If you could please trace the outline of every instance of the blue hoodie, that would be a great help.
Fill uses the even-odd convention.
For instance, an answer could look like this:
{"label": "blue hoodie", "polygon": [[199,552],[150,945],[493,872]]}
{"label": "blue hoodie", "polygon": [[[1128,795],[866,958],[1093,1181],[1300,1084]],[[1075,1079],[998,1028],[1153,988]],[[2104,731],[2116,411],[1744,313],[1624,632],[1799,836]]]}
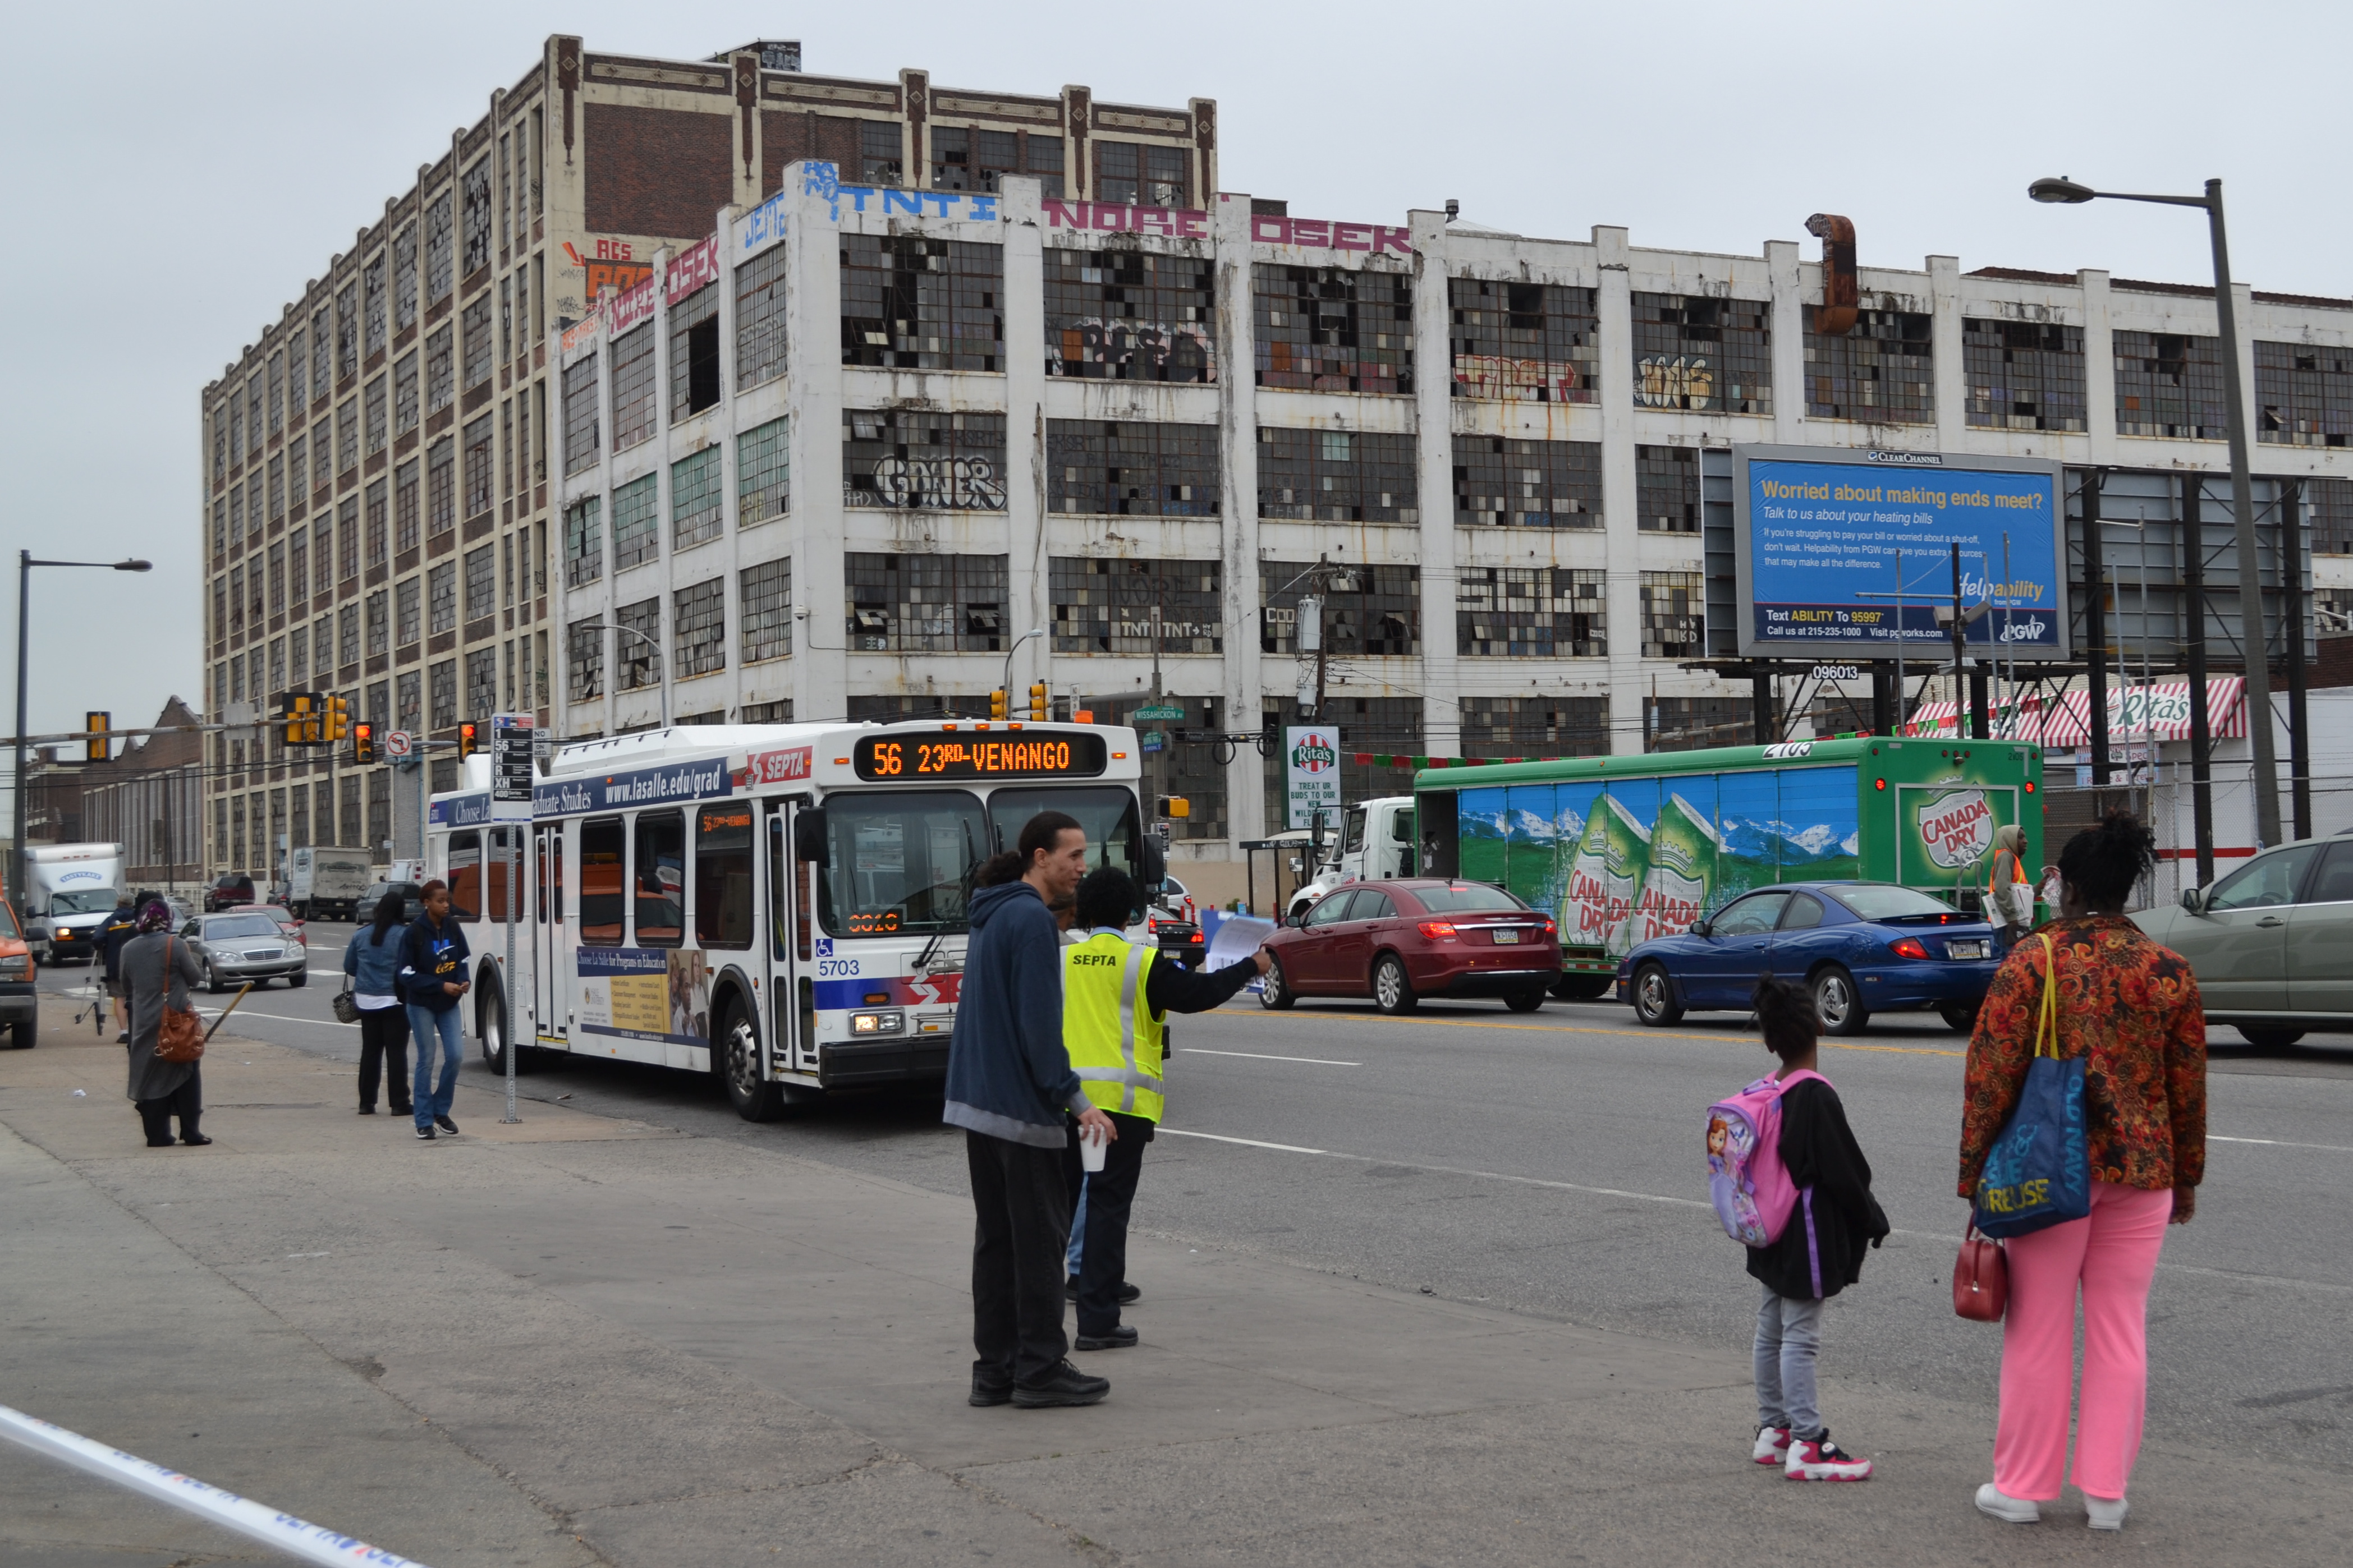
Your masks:
{"label": "blue hoodie", "polygon": [[1018,880],[976,890],[970,902],[970,936],[950,1047],[943,1121],[988,1135],[1041,1148],[1062,1149],[1068,1141],[1063,1108],[1078,1112],[1090,1108],[1062,1041],[1062,971],[1058,924],[1033,887]]}

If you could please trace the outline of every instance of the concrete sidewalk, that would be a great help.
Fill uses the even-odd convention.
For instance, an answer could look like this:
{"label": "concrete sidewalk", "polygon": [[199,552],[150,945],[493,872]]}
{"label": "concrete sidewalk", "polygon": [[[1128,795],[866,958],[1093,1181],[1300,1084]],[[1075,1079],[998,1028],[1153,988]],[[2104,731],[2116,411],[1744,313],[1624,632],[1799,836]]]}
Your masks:
{"label": "concrete sidewalk", "polygon": [[[2337,1563],[2353,1511],[2342,1474],[2296,1471],[2152,1438],[2122,1540],[2089,1534],[2072,1499],[2024,1531],[1975,1515],[1968,1494],[1988,1473],[1992,1414],[1850,1378],[1828,1383],[1824,1405],[1883,1473],[1864,1487],[1797,1487],[1746,1461],[1750,1401],[1746,1357],[1527,1318],[1139,1236],[1132,1249],[1141,1348],[1078,1359],[1114,1380],[1109,1402],[1077,1412],[967,1407],[969,1208],[955,1199],[770,1149],[529,1103],[521,1127],[501,1128],[495,1094],[460,1089],[461,1138],[419,1143],[403,1118],[353,1118],[349,1068],[222,1036],[205,1064],[211,1149],[145,1150],[122,1091],[121,1049],[65,1028],[57,1017],[36,1052],[0,1054],[0,1307],[10,1328],[0,1401],[431,1564],[1123,1563],[2063,1563],[2122,1550],[2142,1563]],[[266,1559],[253,1549],[12,1447],[0,1447],[0,1560],[73,1567]],[[1749,1290],[1727,1244],[1726,1290]]]}

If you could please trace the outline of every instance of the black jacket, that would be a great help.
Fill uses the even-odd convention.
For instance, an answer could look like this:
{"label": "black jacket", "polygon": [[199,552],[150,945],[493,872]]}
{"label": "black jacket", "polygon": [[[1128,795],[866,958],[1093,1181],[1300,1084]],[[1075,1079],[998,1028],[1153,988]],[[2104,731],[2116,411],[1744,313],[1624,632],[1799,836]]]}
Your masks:
{"label": "black jacket", "polygon": [[1782,1095],[1779,1153],[1792,1181],[1800,1189],[1799,1202],[1781,1237],[1768,1247],[1747,1248],[1746,1272],[1783,1297],[1799,1300],[1828,1298],[1858,1280],[1867,1247],[1877,1247],[1892,1227],[1871,1193],[1871,1169],[1849,1126],[1837,1093],[1826,1081],[1806,1079]]}
{"label": "black jacket", "polygon": [[138,912],[134,906],[122,905],[117,907],[100,929],[100,939],[107,980],[119,979],[121,948],[134,936]]}
{"label": "black jacket", "polygon": [[456,1005],[459,999],[442,989],[443,983],[469,981],[470,947],[454,912],[437,931],[429,916],[422,913],[406,928],[401,956],[400,982],[404,1000],[413,1005],[422,1005],[438,1014]]}

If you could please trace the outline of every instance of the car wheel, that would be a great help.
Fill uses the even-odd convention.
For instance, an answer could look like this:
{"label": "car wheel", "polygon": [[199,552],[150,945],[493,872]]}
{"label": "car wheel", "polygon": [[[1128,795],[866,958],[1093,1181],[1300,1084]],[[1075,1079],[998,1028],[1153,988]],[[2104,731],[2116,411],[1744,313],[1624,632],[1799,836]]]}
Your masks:
{"label": "car wheel", "polygon": [[2252,1026],[2237,1026],[2237,1032],[2250,1044],[2263,1049],[2284,1049],[2293,1047],[2304,1037],[2305,1030]]}
{"label": "car wheel", "polygon": [[11,1049],[26,1050],[34,1048],[37,1043],[37,1020],[27,1020],[14,1023],[10,1026],[9,1045]]}
{"label": "car wheel", "polygon": [[218,994],[224,992],[227,988],[226,984],[220,980],[210,963],[206,961],[202,967],[202,983],[210,994]]}
{"label": "car wheel", "polygon": [[754,1021],[744,1012],[740,1002],[731,1001],[725,1006],[713,1038],[713,1066],[737,1114],[746,1121],[762,1122],[776,1120],[786,1103],[785,1086],[763,1079],[761,1043]]}
{"label": "car wheel", "polygon": [[1936,1011],[1949,1028],[1957,1033],[1968,1034],[1972,1031],[1978,1009],[1976,1005],[1947,1004],[1940,1005]]}
{"label": "car wheel", "polygon": [[1520,1014],[1528,1014],[1535,1012],[1542,1006],[1546,998],[1546,993],[1544,989],[1538,988],[1511,994],[1504,998],[1505,1005],[1510,1011]]}
{"label": "car wheel", "polygon": [[1374,999],[1380,1011],[1391,1016],[1413,1012],[1419,1003],[1402,962],[1394,954],[1384,954],[1376,963],[1373,977]]}
{"label": "car wheel", "polygon": [[291,973],[286,977],[289,988],[301,988],[307,984],[308,973],[307,969]]}
{"label": "car wheel", "polygon": [[1836,1037],[1851,1036],[1861,1033],[1866,1027],[1870,1016],[1852,973],[1841,966],[1832,965],[1815,975],[1810,987],[1818,1017],[1824,1034]]}
{"label": "car wheel", "polygon": [[1280,958],[1271,959],[1269,971],[1261,978],[1259,998],[1261,1006],[1269,1010],[1287,1010],[1295,1006],[1296,995],[1288,984]]}
{"label": "car wheel", "polygon": [[1632,1003],[1638,1018],[1648,1026],[1667,1026],[1680,1021],[1684,1012],[1664,967],[1657,963],[1646,963],[1634,973],[1630,984]]}
{"label": "car wheel", "polygon": [[1550,995],[1564,1001],[1588,1001],[1599,999],[1607,994],[1614,982],[1612,976],[1605,975],[1573,974],[1565,973],[1550,986]]}

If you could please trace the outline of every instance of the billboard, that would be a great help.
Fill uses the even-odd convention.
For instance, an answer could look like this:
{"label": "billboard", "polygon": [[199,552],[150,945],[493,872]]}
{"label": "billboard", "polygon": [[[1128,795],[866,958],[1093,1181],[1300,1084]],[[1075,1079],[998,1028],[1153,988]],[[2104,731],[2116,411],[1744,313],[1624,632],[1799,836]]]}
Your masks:
{"label": "billboard", "polygon": [[1312,827],[1316,812],[1324,812],[1326,825],[1336,824],[1341,805],[1337,726],[1313,724],[1285,727],[1286,826],[1294,829]]}
{"label": "billboard", "polygon": [[1892,658],[1902,651],[1931,660],[1950,653],[1950,625],[1936,616],[1953,602],[1952,549],[1958,545],[1964,612],[1985,609],[1967,625],[1968,644],[1978,652],[2023,659],[2068,658],[2063,466],[2042,459],[1778,446],[1738,446],[1733,450],[1740,654],[1748,657]]}

